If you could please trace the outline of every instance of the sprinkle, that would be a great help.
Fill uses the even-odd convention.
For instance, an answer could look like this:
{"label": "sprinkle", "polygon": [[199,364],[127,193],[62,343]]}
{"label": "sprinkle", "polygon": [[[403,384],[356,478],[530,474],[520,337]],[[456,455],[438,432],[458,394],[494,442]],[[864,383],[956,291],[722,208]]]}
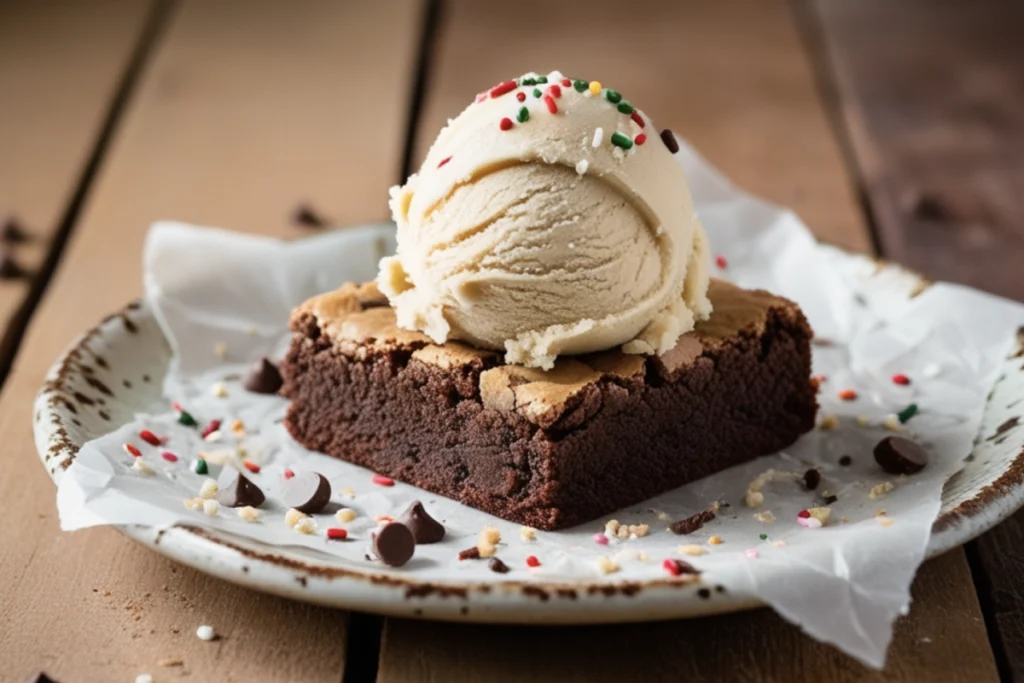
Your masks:
{"label": "sprinkle", "polygon": [[519,110],[516,117],[518,122],[523,123],[529,120],[529,110],[526,106],[522,106]]}
{"label": "sprinkle", "polygon": [[492,98],[497,98],[513,90],[519,86],[513,79],[494,86],[490,89],[488,94]]}
{"label": "sprinkle", "polygon": [[759,539],[763,541],[765,541],[768,539],[768,535],[764,533],[760,533],[762,534],[759,534]]}
{"label": "sprinkle", "polygon": [[257,474],[261,472],[261,467],[257,464],[249,460],[243,460],[243,466],[252,473]]}
{"label": "sprinkle", "polygon": [[179,459],[177,455],[173,453],[168,451],[161,452],[161,456],[165,461],[172,462],[177,462]]}
{"label": "sprinkle", "polygon": [[609,541],[608,537],[602,533],[596,533],[593,537],[593,541],[598,544],[603,545],[608,545]]}
{"label": "sprinkle", "polygon": [[588,87],[588,83],[583,80],[575,80],[572,84],[574,88],[577,92],[584,92]]}
{"label": "sprinkle", "polygon": [[375,474],[372,479],[373,483],[381,486],[385,486],[389,487],[394,485],[394,481],[393,479],[379,474]]}
{"label": "sprinkle", "polygon": [[678,143],[670,129],[665,129],[661,132],[660,136],[670,153],[675,154],[679,152],[679,147]]}
{"label": "sprinkle", "polygon": [[332,527],[326,530],[326,534],[328,539],[333,540],[344,540],[348,537],[348,531],[342,528]]}
{"label": "sprinkle", "polygon": [[193,427],[199,425],[192,415],[186,411],[182,410],[180,411],[177,419],[178,423],[184,426]]}
{"label": "sprinkle", "polygon": [[285,521],[288,526],[293,527],[302,519],[309,516],[294,508],[290,508],[285,514]]}
{"label": "sprinkle", "polygon": [[527,527],[520,527],[520,537],[522,541],[531,541],[536,540],[536,532],[533,528]]}
{"label": "sprinkle", "polygon": [[535,88],[532,92],[532,93],[535,98],[539,98],[542,96],[542,92],[539,88]]}
{"label": "sprinkle", "polygon": [[620,567],[615,561],[605,556],[601,556],[597,558],[596,563],[599,570],[604,574],[611,574],[619,571]]}
{"label": "sprinkle", "polygon": [[838,398],[845,401],[851,401],[856,399],[858,395],[856,391],[852,389],[843,389],[837,393]]}
{"label": "sprinkle", "polygon": [[[573,85],[573,83],[570,79],[566,78],[562,78],[561,85],[564,87],[569,87]],[[582,81],[576,81],[576,83],[582,83]]]}
{"label": "sprinkle", "polygon": [[631,119],[638,125],[642,128],[645,128],[645,123],[643,119],[638,110],[634,110],[631,114]]}
{"label": "sprinkle", "polygon": [[197,629],[196,634],[199,639],[205,641],[212,641],[216,636],[213,627],[206,625],[202,625]]}
{"label": "sprinkle", "polygon": [[553,98],[549,95],[544,95],[543,100],[546,105],[549,112],[555,115],[558,111],[557,106]]}
{"label": "sprinkle", "polygon": [[231,422],[230,429],[232,434],[238,438],[244,437],[246,433],[244,422],[240,419],[236,419]]}
{"label": "sprinkle", "polygon": [[141,439],[154,446],[158,446],[161,445],[161,440],[152,432],[148,430],[141,430],[138,435]]}
{"label": "sprinkle", "polygon": [[921,374],[926,378],[934,378],[941,374],[942,369],[940,365],[933,363],[925,366],[922,370]]}
{"label": "sprinkle", "polygon": [[592,148],[599,148],[603,140],[603,128],[599,127],[595,130],[592,142]]}
{"label": "sprinkle", "polygon": [[205,436],[204,439],[207,442],[214,443],[219,442],[222,438],[222,433],[218,430],[214,430]]}
{"label": "sprinkle", "polygon": [[483,102],[486,98],[487,100],[487,95],[486,91],[477,94],[474,99],[474,103],[478,103]]}
{"label": "sprinkle", "polygon": [[499,122],[499,126],[500,130],[505,131],[510,130],[513,126],[512,120],[507,117],[503,117]]}
{"label": "sprinkle", "polygon": [[536,78],[530,77],[525,77],[520,80],[520,85],[525,86],[529,86],[536,85],[537,81]]}
{"label": "sprinkle", "polygon": [[798,512],[797,518],[804,519],[810,518],[810,514],[808,510],[805,509]]}
{"label": "sprinkle", "polygon": [[646,142],[647,137],[644,133],[641,133],[634,138],[634,142],[637,146],[642,145]]}
{"label": "sprinkle", "polygon": [[387,524],[395,521],[392,516],[384,514],[374,516],[374,521],[380,524]]}
{"label": "sprinkle", "polygon": [[215,516],[219,509],[219,501],[212,499],[208,499],[203,501],[203,511],[206,515],[211,516]]}
{"label": "sprinkle", "polygon": [[145,476],[151,476],[155,474],[154,470],[144,461],[140,458],[136,458],[133,463],[132,468],[135,471],[139,474]]}
{"label": "sprinkle", "polygon": [[721,255],[717,255],[715,259],[716,266],[720,269],[725,269],[728,267],[728,263],[725,257]]}
{"label": "sprinkle", "polygon": [[626,150],[630,149],[633,145],[632,140],[626,136],[618,132],[614,132],[611,137],[611,143],[620,148]]}
{"label": "sprinkle", "polygon": [[317,525],[315,520],[310,517],[303,517],[294,525],[293,529],[297,532],[304,535],[314,535],[317,531]]}
{"label": "sprinkle", "polygon": [[228,345],[224,342],[218,342],[213,346],[214,354],[221,360],[226,360],[228,353]]}
{"label": "sprinkle", "polygon": [[686,545],[682,545],[677,548],[677,552],[690,556],[698,556],[706,554],[707,551],[701,546],[693,544]]}
{"label": "sprinkle", "polygon": [[295,474],[290,468],[285,468],[285,469],[283,473],[283,477],[287,480],[292,478],[296,475]]}
{"label": "sprinkle", "polygon": [[228,392],[225,386],[222,382],[215,382],[211,387],[210,391],[212,396],[219,398],[224,398],[228,396]]}
{"label": "sprinkle", "polygon": [[256,508],[252,506],[244,506],[236,510],[238,517],[248,522],[253,522],[258,521],[260,514]]}
{"label": "sprinkle", "polygon": [[546,76],[538,76],[536,79],[537,84],[544,84],[548,83],[548,77]]}
{"label": "sprinkle", "polygon": [[745,556],[749,559],[758,559],[760,556],[758,550],[755,548],[749,548],[745,550]]}
{"label": "sprinkle", "polygon": [[897,416],[901,424],[904,424],[917,414],[918,410],[918,407],[916,403],[912,403],[897,414]]}
{"label": "sprinkle", "polygon": [[521,102],[525,101],[526,97],[526,93],[524,92],[519,92],[517,93],[516,94],[516,99],[520,102]]}
{"label": "sprinkle", "polygon": [[526,562],[527,566],[534,568],[542,565],[536,556],[531,555],[526,558],[525,562]]}
{"label": "sprinkle", "polygon": [[192,469],[194,473],[202,475],[208,474],[208,468],[206,460],[202,458],[197,458],[192,465]]}
{"label": "sprinkle", "polygon": [[766,524],[773,523],[776,519],[775,515],[770,511],[764,511],[753,514],[753,518],[757,521]]}
{"label": "sprinkle", "polygon": [[911,382],[909,378],[906,374],[898,373],[893,375],[891,379],[894,384],[905,386],[910,384]]}
{"label": "sprinkle", "polygon": [[617,108],[620,113],[627,114],[631,114],[635,111],[631,104],[627,101],[622,100],[618,103]]}
{"label": "sprinkle", "polygon": [[199,497],[206,500],[215,498],[219,490],[218,483],[212,479],[205,479],[201,487],[199,493]]}
{"label": "sprinkle", "polygon": [[591,81],[589,85],[589,90],[592,95],[599,95],[602,88],[602,84],[598,81]]}
{"label": "sprinkle", "polygon": [[620,102],[622,97],[620,92],[609,89],[604,90],[605,97],[610,103],[616,104]]}
{"label": "sprinkle", "polygon": [[667,558],[663,561],[662,566],[671,576],[677,577],[683,575],[695,575],[700,573],[693,566],[686,562],[678,559]]}
{"label": "sprinkle", "polygon": [[852,458],[848,455],[843,456],[842,455],[838,461],[839,465],[844,467],[852,465]]}
{"label": "sprinkle", "polygon": [[551,96],[559,99],[562,95],[561,87],[557,84],[549,85],[548,92]]}
{"label": "sprinkle", "polygon": [[218,419],[214,419],[201,431],[201,435],[204,439],[214,432],[220,429],[222,421]]}
{"label": "sprinkle", "polygon": [[136,458],[141,457],[142,453],[137,447],[129,443],[123,444],[123,449],[130,455]]}
{"label": "sprinkle", "polygon": [[714,535],[709,538],[707,542],[710,545],[720,545],[724,543],[724,540],[720,536]]}
{"label": "sprinkle", "polygon": [[869,491],[869,499],[874,500],[885,496],[894,489],[894,485],[890,482],[886,481],[875,486]]}
{"label": "sprinkle", "polygon": [[582,159],[576,164],[575,168],[576,172],[580,175],[584,175],[587,171],[590,163],[586,159]]}

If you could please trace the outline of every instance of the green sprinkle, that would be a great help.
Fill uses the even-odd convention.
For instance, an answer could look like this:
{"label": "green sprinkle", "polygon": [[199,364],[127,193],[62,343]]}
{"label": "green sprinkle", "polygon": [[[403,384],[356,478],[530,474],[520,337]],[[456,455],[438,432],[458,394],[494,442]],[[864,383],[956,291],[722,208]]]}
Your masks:
{"label": "green sprinkle", "polygon": [[631,104],[627,101],[623,100],[624,101],[619,102],[617,107],[619,112],[625,114],[629,114],[633,113],[634,109]]}
{"label": "green sprinkle", "polygon": [[536,88],[532,91],[533,96],[536,98],[540,98],[542,94],[541,90]]}
{"label": "green sprinkle", "polygon": [[763,533],[762,532],[759,536],[760,540],[765,541],[763,540],[767,540],[768,536],[767,534]]}
{"label": "green sprinkle", "polygon": [[897,414],[900,423],[904,424],[917,414],[918,410],[918,406],[916,403],[912,403]]}
{"label": "green sprinkle", "polygon": [[607,100],[612,103],[619,103],[622,98],[621,94],[617,91],[609,89],[605,89],[604,93]]}
{"label": "green sprinkle", "polygon": [[516,117],[518,122],[523,123],[529,120],[529,111],[526,106],[522,106],[519,110]]}
{"label": "green sprinkle", "polygon": [[195,461],[193,468],[194,473],[201,475],[205,475],[208,474],[208,467],[205,459],[200,458]]}
{"label": "green sprinkle", "polygon": [[578,92],[582,92],[588,89],[589,85],[588,81],[579,80],[575,80],[573,84],[574,89]]}
{"label": "green sprinkle", "polygon": [[545,76],[538,76],[536,79],[536,83],[539,84],[545,84],[548,82],[548,78]]}
{"label": "green sprinkle", "polygon": [[529,86],[536,85],[538,79],[531,77],[521,79],[520,84],[522,86]]}
{"label": "green sprinkle", "polygon": [[611,140],[612,144],[626,150],[630,149],[633,145],[633,141],[628,137],[618,132],[612,133]]}
{"label": "green sprinkle", "polygon": [[193,427],[198,426],[198,424],[192,415],[186,411],[182,411],[179,415],[177,420],[179,424],[186,426]]}

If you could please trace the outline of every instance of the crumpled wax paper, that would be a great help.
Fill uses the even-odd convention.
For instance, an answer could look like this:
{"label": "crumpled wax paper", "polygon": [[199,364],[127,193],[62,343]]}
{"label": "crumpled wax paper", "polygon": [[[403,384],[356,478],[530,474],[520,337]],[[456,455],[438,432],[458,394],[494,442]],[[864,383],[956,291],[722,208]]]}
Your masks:
{"label": "crumpled wax paper", "polygon": [[[878,275],[875,263],[817,243],[795,214],[736,190],[686,144],[677,156],[687,171],[698,214],[708,231],[713,248],[728,263],[715,274],[746,287],[761,287],[799,302],[815,329],[814,372],[828,377],[822,386],[820,420],[839,419],[836,428],[814,430],[784,452],[715,475],[608,516],[626,524],[649,524],[649,535],[600,545],[593,541],[606,519],[561,532],[538,532],[535,541],[521,541],[520,527],[402,483],[389,488],[375,485],[369,471],[308,451],[293,443],[281,423],[286,400],[244,392],[239,381],[251,362],[265,354],[280,357],[288,344],[288,312],[304,299],[350,281],[373,279],[379,258],[394,249],[393,225],[345,229],[290,243],[169,222],[153,225],[144,249],[145,293],[173,348],[174,358],[164,384],[168,410],[158,414],[138,414],[134,422],[86,444],[59,484],[58,505],[64,530],[101,524],[169,526],[180,522],[223,530],[276,546],[305,546],[348,568],[411,574],[428,581],[618,581],[664,578],[663,558],[685,559],[733,593],[758,597],[815,638],[832,643],[870,666],[882,666],[896,616],[908,610],[910,582],[923,558],[944,483],[970,451],[997,367],[1024,315],[1024,306],[958,286],[937,283],[913,297],[913,279],[888,270]],[[225,467],[236,466],[239,446],[263,471],[252,477],[269,496],[258,523],[246,522],[224,507],[213,517],[184,508],[183,499],[197,496],[204,477],[192,473],[188,465],[200,450],[217,452]],[[284,468],[319,470],[331,480],[335,503],[357,511],[348,542],[326,541],[323,530],[338,524],[329,512],[315,516],[321,533],[304,537],[285,525],[279,494]],[[449,531],[443,543],[417,547],[415,558],[402,568],[390,569],[366,557],[377,515],[396,516],[417,497]],[[882,472],[872,459],[872,446],[896,424],[894,415],[913,402],[920,412],[900,428],[930,451],[931,463],[922,473],[900,480]],[[744,505],[748,483],[767,469],[799,473],[818,466],[824,479],[814,493],[791,481],[768,483],[759,509]],[[473,545],[485,525],[501,530],[499,556],[513,570],[505,575],[490,572],[486,562],[457,561],[457,551]],[[177,424],[170,401],[180,401],[203,424],[216,417],[224,421],[220,443],[203,442],[198,430]],[[719,516],[691,535],[676,536],[667,525],[718,502]],[[838,496],[823,529],[797,524],[798,511],[817,505],[828,493]],[[156,476],[140,476],[122,447],[126,441],[138,445]],[[169,440],[161,449],[148,446],[136,436],[144,427]],[[621,570],[605,575],[596,567],[598,556],[612,557]],[[893,491],[873,500],[869,491],[888,481]],[[836,393],[846,387],[858,391],[857,400],[841,401]],[[908,387],[892,383],[893,373],[906,373],[912,380]],[[160,450],[172,450],[182,457],[176,464],[161,459]],[[683,544],[700,546],[701,556],[679,554]],[[210,386],[223,381],[227,397],[211,396]],[[228,429],[235,418],[244,421],[246,435]],[[528,570],[524,559],[533,554],[542,566]],[[753,516],[767,511],[776,521],[760,521]],[[844,454],[853,459],[849,467],[838,464]]]}

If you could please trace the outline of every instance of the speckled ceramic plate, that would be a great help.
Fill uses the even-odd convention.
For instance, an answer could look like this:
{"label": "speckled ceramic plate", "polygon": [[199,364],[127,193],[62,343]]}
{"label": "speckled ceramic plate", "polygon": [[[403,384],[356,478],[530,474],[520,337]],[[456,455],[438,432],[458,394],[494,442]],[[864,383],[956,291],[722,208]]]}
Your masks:
{"label": "speckled ceramic plate", "polygon": [[[498,622],[590,623],[683,617],[748,608],[759,603],[731,593],[715,593],[708,600],[706,587],[664,580],[604,584],[472,583],[425,584],[414,577],[343,569],[303,550],[272,548],[224,533],[179,526],[163,531],[131,526],[120,528],[123,533],[169,557],[220,578],[268,592],[326,605],[404,616]],[[85,442],[131,420],[134,414],[162,404],[161,385],[171,352],[153,315],[143,304],[132,304],[85,333],[53,367],[36,400],[34,418],[35,438],[43,463],[57,482]],[[1003,364],[1003,370],[988,400],[978,440],[964,467],[945,487],[941,514],[935,525],[928,551],[933,556],[975,537],[1012,513],[1024,502],[1024,428],[1016,427],[1024,415],[1024,350],[1019,349]],[[874,275],[896,291],[920,290],[927,284],[895,266],[879,265]]]}

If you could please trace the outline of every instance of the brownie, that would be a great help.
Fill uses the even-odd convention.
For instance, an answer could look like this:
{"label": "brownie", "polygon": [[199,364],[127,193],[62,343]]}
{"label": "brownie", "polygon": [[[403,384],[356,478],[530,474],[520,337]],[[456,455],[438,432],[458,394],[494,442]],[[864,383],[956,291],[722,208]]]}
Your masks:
{"label": "brownie", "polygon": [[785,448],[815,424],[816,390],[810,379],[810,327],[796,304],[762,291],[746,290],[714,280],[708,292],[715,309],[713,315],[661,356],[626,355],[617,350],[558,359],[550,372],[505,364],[500,353],[453,342],[438,345],[420,333],[397,328],[393,310],[373,284],[346,286],[303,303],[292,315],[293,341],[283,366],[284,394],[292,400],[285,423],[295,439],[304,445],[511,521],[551,531],[583,523],[724,469]]}

